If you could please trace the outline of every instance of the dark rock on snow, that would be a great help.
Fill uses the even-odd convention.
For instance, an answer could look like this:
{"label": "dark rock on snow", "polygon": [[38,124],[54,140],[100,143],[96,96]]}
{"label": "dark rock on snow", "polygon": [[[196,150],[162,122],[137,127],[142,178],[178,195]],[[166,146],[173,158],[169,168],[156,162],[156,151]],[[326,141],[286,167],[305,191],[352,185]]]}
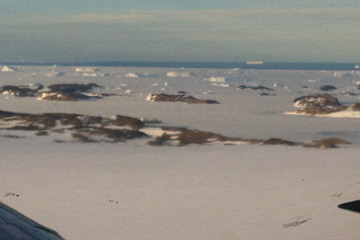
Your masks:
{"label": "dark rock on snow", "polygon": [[304,147],[319,148],[334,148],[338,146],[336,145],[343,144],[350,144],[350,143],[340,138],[332,137],[334,138],[326,138],[318,140],[313,141],[309,143],[304,143],[303,145]]}
{"label": "dark rock on snow", "polygon": [[[128,140],[138,138],[146,137],[145,133],[137,131],[143,127],[143,123],[140,119],[124,116],[117,115],[117,116],[110,118],[106,118],[95,116],[89,116],[77,114],[65,113],[49,113],[37,114],[15,113],[0,110],[0,121],[5,122],[0,129],[12,130],[35,131],[35,135],[40,136],[47,135],[51,132],[56,132],[61,133],[66,130],[72,132],[72,136],[79,141],[86,142],[97,141],[91,139],[94,137],[102,137],[100,141],[110,141],[115,142]],[[10,124],[6,128],[6,122],[11,122],[16,121],[17,125]]]}
{"label": "dark rock on snow", "polygon": [[[142,138],[149,138],[145,130],[147,126],[139,119],[126,116],[117,115],[110,118],[105,118],[98,116],[90,116],[78,114],[66,113],[47,113],[37,114],[17,113],[0,110],[0,130],[12,130],[33,131],[36,136],[41,136],[50,135],[53,131],[59,134],[66,133],[70,133],[73,140],[86,143],[97,142],[111,142],[113,143]],[[156,127],[165,132],[162,136],[153,138],[148,144],[157,146],[170,145],[185,146],[191,144],[206,144],[214,142],[218,142],[229,145],[244,143],[253,144],[276,145],[299,146],[321,148],[333,148],[340,144],[350,144],[344,140],[337,138],[330,138],[317,140],[309,143],[299,143],[277,138],[271,138],[266,140],[256,139],[246,139],[232,138],[211,132],[175,127]],[[360,104],[355,104],[352,108],[360,108]],[[65,142],[62,140],[57,140],[57,142]],[[154,128],[154,126],[149,127]]]}
{"label": "dark rock on snow", "polygon": [[95,88],[99,88],[100,86],[96,84],[92,83],[89,84],[56,84],[50,85],[47,87],[51,90],[40,94],[39,99],[43,100],[58,101],[74,101],[83,100],[94,99],[101,98],[98,96],[89,96],[83,93],[89,92]]}
{"label": "dark rock on snow", "polygon": [[31,89],[30,87],[22,86],[16,86],[7,85],[0,87],[0,93],[4,94],[8,94],[20,97],[35,97],[37,94],[38,90],[36,89]]}
{"label": "dark rock on snow", "polygon": [[92,83],[89,84],[54,84],[48,86],[49,91],[44,91],[42,85],[35,85],[34,87],[26,86],[16,86],[8,85],[0,87],[0,93],[5,94],[9,94],[20,97],[38,97],[39,100],[64,101],[73,101],[93,99],[99,99],[107,94],[100,95],[102,94],[91,96],[85,93],[92,91],[96,88],[100,88],[102,86]]}
{"label": "dark rock on snow", "polygon": [[198,99],[190,95],[186,95],[182,94],[178,95],[171,95],[165,94],[161,93],[163,94],[151,94],[146,98],[148,101],[163,102],[185,102],[193,104],[216,104],[220,103],[214,100],[204,100]]}
{"label": "dark rock on snow", "polygon": [[324,85],[319,88],[321,91],[332,91],[338,89],[334,86],[330,85]]}
{"label": "dark rock on snow", "polygon": [[360,103],[356,103],[350,106],[346,106],[342,105],[336,97],[331,96],[327,94],[317,94],[313,95],[305,96],[294,99],[294,106],[301,109],[294,112],[299,114],[318,115],[325,115],[333,113],[338,112],[349,110],[354,111],[360,111]]}
{"label": "dark rock on snow", "polygon": [[297,107],[304,108],[338,108],[342,106],[339,102],[337,98],[329,95],[327,94],[317,94],[313,95],[303,96],[295,99],[294,102]]}
{"label": "dark rock on snow", "polygon": [[82,92],[88,92],[94,89],[94,88],[98,88],[102,87],[94,83],[89,83],[91,84],[57,84],[49,85],[48,87],[51,91],[52,92],[61,92],[65,93]]}
{"label": "dark rock on snow", "polygon": [[272,91],[274,90],[264,86],[251,86],[245,85],[241,85],[237,87],[239,88],[238,89],[242,90],[247,89],[249,89],[257,91]]}

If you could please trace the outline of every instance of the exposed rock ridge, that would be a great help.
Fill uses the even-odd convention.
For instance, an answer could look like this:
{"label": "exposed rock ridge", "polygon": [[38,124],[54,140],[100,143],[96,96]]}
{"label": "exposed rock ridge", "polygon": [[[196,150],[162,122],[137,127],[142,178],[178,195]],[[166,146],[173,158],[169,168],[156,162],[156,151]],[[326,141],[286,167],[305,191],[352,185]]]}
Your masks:
{"label": "exposed rock ridge", "polygon": [[356,103],[352,105],[348,106],[342,105],[336,97],[326,94],[316,94],[312,95],[304,96],[294,99],[294,107],[299,109],[294,111],[286,113],[291,114],[322,116],[338,116],[336,114],[342,114],[349,117],[360,117],[360,103]]}
{"label": "exposed rock ridge", "polygon": [[160,94],[151,94],[147,96],[146,100],[156,102],[184,102],[192,104],[217,104],[220,103],[214,100],[204,100],[198,99],[190,95],[181,94],[177,95],[170,95],[162,93]]}
{"label": "exposed rock ridge", "polygon": [[0,130],[7,130],[30,131],[35,132],[35,136],[42,136],[56,134],[71,136],[69,141],[88,142],[122,142],[135,139],[149,139],[148,143],[151,145],[162,146],[166,145],[175,146],[185,146],[191,144],[198,144],[221,143],[225,145],[255,144],[270,145],[277,145],[298,146],[322,148],[331,148],[336,147],[340,144],[350,144],[346,141],[338,138],[329,138],[317,140],[309,143],[294,142],[277,138],[263,139],[249,139],[233,138],[211,132],[175,127],[162,127],[158,125],[162,121],[148,121],[126,116],[118,115],[108,118],[69,113],[44,113],[38,114],[18,113],[0,110]]}

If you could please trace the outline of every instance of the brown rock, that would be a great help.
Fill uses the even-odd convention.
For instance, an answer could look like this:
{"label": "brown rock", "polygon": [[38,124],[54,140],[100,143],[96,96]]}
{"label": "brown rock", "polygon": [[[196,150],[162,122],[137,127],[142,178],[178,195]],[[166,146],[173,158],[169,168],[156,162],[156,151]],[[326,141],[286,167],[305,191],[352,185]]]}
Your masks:
{"label": "brown rock", "polygon": [[87,92],[94,89],[94,88],[98,88],[102,87],[94,83],[86,84],[78,84],[74,83],[72,84],[57,84],[49,85],[48,87],[51,91],[52,92],[62,92],[66,93],[81,92]]}
{"label": "brown rock", "polygon": [[190,95],[182,95],[184,94],[176,95],[171,95],[165,94],[161,93],[163,94],[150,94],[146,99],[150,101],[154,101],[169,102],[185,102],[195,104],[218,104],[218,102],[214,100],[201,100],[194,97]]}
{"label": "brown rock", "polygon": [[136,130],[141,129],[144,125],[144,124],[140,119],[126,116],[116,115],[116,116],[111,118],[108,122],[104,123],[104,126],[110,126],[108,125],[119,126],[129,126],[132,130]]}
{"label": "brown rock", "polygon": [[271,139],[264,140],[263,143],[265,145],[282,145],[295,146],[299,144],[291,141],[285,140],[278,138],[269,138]]}
{"label": "brown rock", "polygon": [[203,144],[215,141],[220,141],[220,142],[228,140],[229,139],[219,134],[214,133],[195,130],[183,130],[179,136],[178,138],[180,147],[181,146],[191,144]]}
{"label": "brown rock", "polygon": [[355,103],[354,105],[350,106],[350,109],[354,111],[360,111],[360,103]]}
{"label": "brown rock", "polygon": [[319,148],[334,148],[338,146],[336,145],[343,144],[350,144],[350,143],[340,138],[332,137],[334,138],[326,138],[313,141],[309,143],[304,143],[303,145],[304,147]]}
{"label": "brown rock", "polygon": [[171,139],[171,136],[167,134],[163,134],[162,136],[158,137],[157,137],[153,140],[148,142],[149,145],[156,146],[161,146],[168,145],[168,143]]}
{"label": "brown rock", "polygon": [[128,140],[139,138],[143,138],[149,136],[144,133],[137,130],[117,129],[97,128],[92,128],[94,129],[90,129],[83,131],[79,132],[89,136],[96,135],[100,136],[104,136],[109,139],[110,139],[114,142],[122,142]]}
{"label": "brown rock", "polygon": [[261,86],[251,86],[245,85],[242,85],[238,86],[238,89],[242,90],[247,89],[249,89],[257,91],[273,91],[273,89],[263,86],[259,85]]}
{"label": "brown rock", "polygon": [[28,87],[17,86],[5,85],[7,86],[0,87],[0,93],[4,94],[8,94],[20,97],[32,97],[36,96],[38,91],[33,89],[31,89]]}
{"label": "brown rock", "polygon": [[332,91],[338,89],[334,86],[330,85],[324,85],[319,88],[321,91]]}
{"label": "brown rock", "polygon": [[327,94],[316,94],[314,95],[304,96],[297,98],[294,100],[295,104],[294,105],[299,108],[305,108],[303,109],[313,108],[311,109],[318,108],[330,108],[337,109],[342,107],[337,98],[329,95]]}
{"label": "brown rock", "polygon": [[[92,138],[92,136],[102,136],[102,139],[108,139],[113,142],[123,141],[143,137],[147,137],[145,133],[138,131],[143,126],[143,122],[139,119],[130,117],[117,115],[116,118],[105,118],[101,117],[67,113],[53,113],[35,114],[17,113],[2,111],[0,109],[0,120],[5,122],[14,121],[20,125],[11,125],[3,129],[13,130],[36,131],[36,135],[45,135],[52,131],[54,132],[63,133],[64,130],[71,131],[72,137],[77,140],[83,142],[96,142]],[[128,126],[132,129],[118,129],[115,127],[123,126]]]}

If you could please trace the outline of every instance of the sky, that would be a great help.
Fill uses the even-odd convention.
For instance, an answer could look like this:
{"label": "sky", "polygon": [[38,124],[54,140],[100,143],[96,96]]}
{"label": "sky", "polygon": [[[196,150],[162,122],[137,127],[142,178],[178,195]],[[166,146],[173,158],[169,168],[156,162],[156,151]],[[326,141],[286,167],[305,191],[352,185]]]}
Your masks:
{"label": "sky", "polygon": [[37,62],[41,63],[52,62],[62,63],[117,61],[184,61],[207,62],[233,62],[256,61],[279,62],[343,62],[360,63],[360,1],[356,0],[229,0],[151,0],[63,0],[59,1],[39,0],[0,0],[0,62]]}

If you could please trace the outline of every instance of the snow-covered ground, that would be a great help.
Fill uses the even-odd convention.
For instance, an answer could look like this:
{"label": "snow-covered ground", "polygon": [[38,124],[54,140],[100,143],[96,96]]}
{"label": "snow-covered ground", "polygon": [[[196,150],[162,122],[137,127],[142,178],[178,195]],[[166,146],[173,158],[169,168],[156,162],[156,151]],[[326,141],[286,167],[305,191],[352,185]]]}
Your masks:
{"label": "snow-covered ground", "polygon": [[[157,147],[148,145],[142,140],[135,140],[122,143],[89,143],[55,142],[52,138],[23,131],[0,131],[0,145],[1,157],[0,184],[1,201],[29,217],[56,231],[66,239],[227,239],[359,239],[360,233],[357,228],[360,222],[359,215],[338,209],[338,204],[359,199],[360,131],[358,118],[332,118],[283,114],[293,110],[293,100],[298,97],[322,92],[318,89],[324,85],[334,85],[337,89],[327,93],[338,98],[341,103],[348,105],[360,101],[356,84],[360,79],[360,72],[217,69],[119,68],[99,67],[91,77],[74,67],[33,67],[15,66],[17,71],[0,73],[0,87],[6,85],[21,85],[39,83],[45,86],[56,83],[95,83],[104,87],[96,91],[119,94],[101,99],[72,102],[40,101],[35,98],[0,95],[0,110],[29,113],[62,112],[108,117],[118,114],[140,118],[161,120],[165,126],[185,127],[218,133],[231,137],[264,139],[274,137],[300,142],[329,137],[340,137],[352,144],[333,149],[313,149],[300,147],[249,145],[226,146],[213,143],[206,145],[192,145],[181,147]],[[157,93],[176,94],[179,90],[200,99],[212,99],[220,103],[211,105],[146,101],[146,96]],[[263,86],[273,89],[267,96],[260,96],[262,92],[251,89],[237,89],[241,84],[252,87]],[[127,76],[134,72],[138,78]],[[59,71],[63,74],[48,74]]]}

